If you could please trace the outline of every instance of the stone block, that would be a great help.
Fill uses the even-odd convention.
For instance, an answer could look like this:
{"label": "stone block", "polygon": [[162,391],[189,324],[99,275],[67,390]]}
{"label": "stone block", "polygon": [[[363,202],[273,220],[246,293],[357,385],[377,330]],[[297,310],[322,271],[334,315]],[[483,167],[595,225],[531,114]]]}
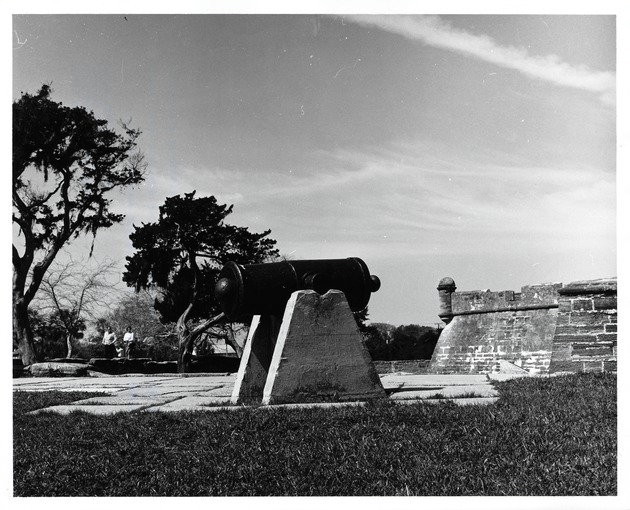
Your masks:
{"label": "stone block", "polygon": [[568,342],[566,343],[561,343],[555,344],[551,356],[551,362],[562,360],[566,360],[570,359],[571,354],[572,350],[572,343]]}
{"label": "stone block", "polygon": [[556,326],[568,326],[570,323],[570,314],[566,313],[559,313],[557,317],[556,324]]}
{"label": "stone block", "polygon": [[609,323],[609,314],[603,312],[593,311],[594,312],[578,313],[572,313],[570,317],[570,326],[597,326],[603,329],[603,325]]}
{"label": "stone block", "polygon": [[571,301],[571,307],[572,311],[590,311],[594,309],[593,299],[588,299],[578,298]]}
{"label": "stone block", "polygon": [[604,333],[596,335],[596,341],[599,343],[607,343],[611,344],[611,347],[614,343],[616,346],[617,338],[617,333]]}
{"label": "stone block", "polygon": [[487,376],[476,374],[472,375],[464,374],[425,375],[414,375],[390,374],[382,376],[381,380],[384,387],[388,389],[398,388],[407,390],[431,387],[461,386],[480,385],[487,383]]}
{"label": "stone block", "polygon": [[612,345],[584,344],[579,343],[577,344],[573,344],[572,357],[591,357],[608,356],[612,356],[613,352],[612,349]]}
{"label": "stone block", "polygon": [[191,394],[190,389],[174,388],[165,387],[151,388],[147,387],[129,388],[123,389],[116,393],[116,395],[126,398],[147,398],[145,399],[160,398],[173,399],[187,396]]}
{"label": "stone block", "polygon": [[217,396],[208,396],[204,397],[198,396],[186,396],[186,397],[174,400],[161,404],[157,404],[160,410],[170,411],[174,411],[178,410],[182,411],[193,410],[199,410],[199,408],[230,404],[230,396],[225,396],[221,397]]}
{"label": "stone block", "polygon": [[560,295],[600,294],[612,294],[617,292],[617,278],[604,278],[606,279],[586,280],[572,282],[566,285],[558,291]]}
{"label": "stone block", "polygon": [[79,377],[88,376],[88,365],[80,363],[52,362],[33,363],[29,368],[30,374],[34,377]]}
{"label": "stone block", "polygon": [[557,333],[554,338],[553,342],[553,347],[552,351],[555,352],[561,345],[566,344],[572,345],[575,342],[589,342],[595,339],[594,335],[586,334],[582,335],[574,334],[561,334]]}
{"label": "stone block", "polygon": [[577,372],[575,365],[572,361],[560,361],[552,360],[549,369],[550,374],[562,372]]}
{"label": "stone block", "polygon": [[477,397],[495,397],[499,395],[497,391],[486,379],[486,384],[476,385],[453,386],[426,388],[415,390],[402,390],[391,393],[390,400],[424,399],[443,398],[461,398],[466,396],[470,398]]}
{"label": "stone block", "polygon": [[617,325],[616,323],[614,323],[609,324],[605,324],[605,332],[608,333],[616,333],[617,331]]}
{"label": "stone block", "polygon": [[146,363],[152,361],[148,358],[93,358],[89,360],[89,369],[95,371],[115,375],[133,373],[146,373],[146,368],[145,367]]}
{"label": "stone block", "polygon": [[603,362],[603,367],[604,371],[617,371],[617,361],[615,360],[608,360]]}
{"label": "stone block", "polygon": [[593,299],[594,309],[597,310],[608,310],[617,309],[617,296],[603,296],[601,297],[596,297]]}
{"label": "stone block", "polygon": [[560,314],[571,312],[572,308],[571,307],[571,302],[569,299],[565,298],[561,298],[559,301],[558,312]]}
{"label": "stone block", "polygon": [[580,325],[560,326],[556,327],[555,334],[555,338],[561,335],[564,336],[574,335],[581,336],[592,336],[596,334],[604,332],[604,324],[600,324],[590,325]]}
{"label": "stone block", "polygon": [[360,400],[385,397],[385,392],[343,293],[334,289],[321,296],[313,291],[299,291],[293,293],[287,304],[273,354],[263,393],[262,404],[336,400]]}
{"label": "stone block", "polygon": [[48,362],[65,363],[69,363],[80,364],[84,365],[88,363],[88,361],[84,359],[80,358],[53,358],[45,360]]}
{"label": "stone block", "polygon": [[230,397],[234,388],[230,385],[225,386],[216,388],[205,391],[198,393],[198,395],[202,396],[225,397]]}
{"label": "stone block", "polygon": [[591,361],[581,361],[581,372],[603,372],[604,368],[604,362],[600,360],[595,360]]}
{"label": "stone block", "polygon": [[52,406],[47,408],[29,412],[28,414],[37,414],[49,412],[64,415],[66,415],[77,412],[83,412],[96,415],[110,415],[135,411],[142,409],[147,405],[87,405],[83,406],[70,404],[71,405],[66,405]]}
{"label": "stone block", "polygon": [[129,396],[118,394],[113,395],[93,397],[74,402],[70,405],[82,406],[105,405],[139,405],[143,406],[163,404],[173,399],[166,396],[155,396],[149,397],[133,396]]}

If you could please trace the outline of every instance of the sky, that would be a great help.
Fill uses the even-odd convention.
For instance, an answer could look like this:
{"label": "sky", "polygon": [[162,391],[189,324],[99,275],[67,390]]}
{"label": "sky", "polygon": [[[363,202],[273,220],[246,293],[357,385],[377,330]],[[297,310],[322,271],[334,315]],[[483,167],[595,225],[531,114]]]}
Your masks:
{"label": "sky", "polygon": [[[331,15],[123,14],[13,14],[12,95],[15,101],[23,92],[34,93],[45,83],[52,83],[53,99],[69,106],[83,106],[115,125],[122,118],[143,132],[138,142],[149,164],[143,185],[112,196],[114,210],[127,215],[123,223],[97,234],[94,256],[123,262],[133,251],[129,237],[134,225],[155,221],[166,197],[195,191],[235,206],[229,221],[259,232],[270,228],[281,254],[291,259],[361,257],[383,284],[369,302],[369,320],[394,324],[438,324],[437,283],[445,276],[453,277],[459,290],[518,290],[526,284],[617,277],[616,70],[616,20],[614,15],[346,14]],[[90,239],[71,246],[74,258],[87,257]]]}

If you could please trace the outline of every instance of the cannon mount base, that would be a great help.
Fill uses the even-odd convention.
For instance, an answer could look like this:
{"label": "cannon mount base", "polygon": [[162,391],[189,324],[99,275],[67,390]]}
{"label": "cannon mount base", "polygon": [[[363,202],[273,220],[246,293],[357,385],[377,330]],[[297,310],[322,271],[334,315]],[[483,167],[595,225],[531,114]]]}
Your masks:
{"label": "cannon mount base", "polygon": [[343,292],[332,289],[322,296],[311,290],[293,292],[286,306],[283,317],[271,315],[255,316],[252,321],[231,399],[232,404],[272,404],[363,400],[387,397]]}

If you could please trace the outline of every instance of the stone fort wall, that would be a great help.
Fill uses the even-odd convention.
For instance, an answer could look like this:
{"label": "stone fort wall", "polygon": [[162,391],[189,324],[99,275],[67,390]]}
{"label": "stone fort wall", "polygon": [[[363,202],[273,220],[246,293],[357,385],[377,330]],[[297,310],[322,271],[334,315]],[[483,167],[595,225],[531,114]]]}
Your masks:
{"label": "stone fort wall", "polygon": [[573,372],[592,371],[611,371],[617,369],[617,279],[603,279],[599,280],[580,281],[571,283],[559,290],[559,303],[558,316],[552,349],[550,372],[569,371]]}
{"label": "stone fort wall", "polygon": [[564,371],[616,370],[616,326],[617,320],[616,279],[575,282],[564,287],[561,283],[554,283],[523,286],[520,292],[479,290],[458,292],[452,278],[445,278],[439,283],[440,316],[446,325],[435,348],[428,373],[514,373],[545,374]]}

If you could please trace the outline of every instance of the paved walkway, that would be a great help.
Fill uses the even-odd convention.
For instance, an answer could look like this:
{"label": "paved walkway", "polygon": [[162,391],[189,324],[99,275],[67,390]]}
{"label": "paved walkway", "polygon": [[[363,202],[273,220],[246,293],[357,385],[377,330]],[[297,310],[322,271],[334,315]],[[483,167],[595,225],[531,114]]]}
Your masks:
{"label": "paved walkway", "polygon": [[[67,405],[61,405],[33,411],[37,413],[47,411],[65,414],[75,411],[83,411],[95,414],[111,414],[121,412],[146,411],[150,412],[195,411],[208,411],[240,408],[229,404],[236,374],[198,374],[182,376],[173,374],[147,376],[143,375],[49,378],[18,378],[13,380],[13,391],[75,391],[108,393],[106,396],[97,396],[77,401]],[[411,403],[418,402],[437,403],[449,400],[461,405],[495,403],[498,398],[497,390],[492,386],[492,380],[505,380],[516,375],[419,375],[400,373],[381,375],[381,381],[391,400],[400,403]],[[286,404],[282,407],[333,407],[347,405],[363,405],[358,402],[344,403],[306,404]]]}

